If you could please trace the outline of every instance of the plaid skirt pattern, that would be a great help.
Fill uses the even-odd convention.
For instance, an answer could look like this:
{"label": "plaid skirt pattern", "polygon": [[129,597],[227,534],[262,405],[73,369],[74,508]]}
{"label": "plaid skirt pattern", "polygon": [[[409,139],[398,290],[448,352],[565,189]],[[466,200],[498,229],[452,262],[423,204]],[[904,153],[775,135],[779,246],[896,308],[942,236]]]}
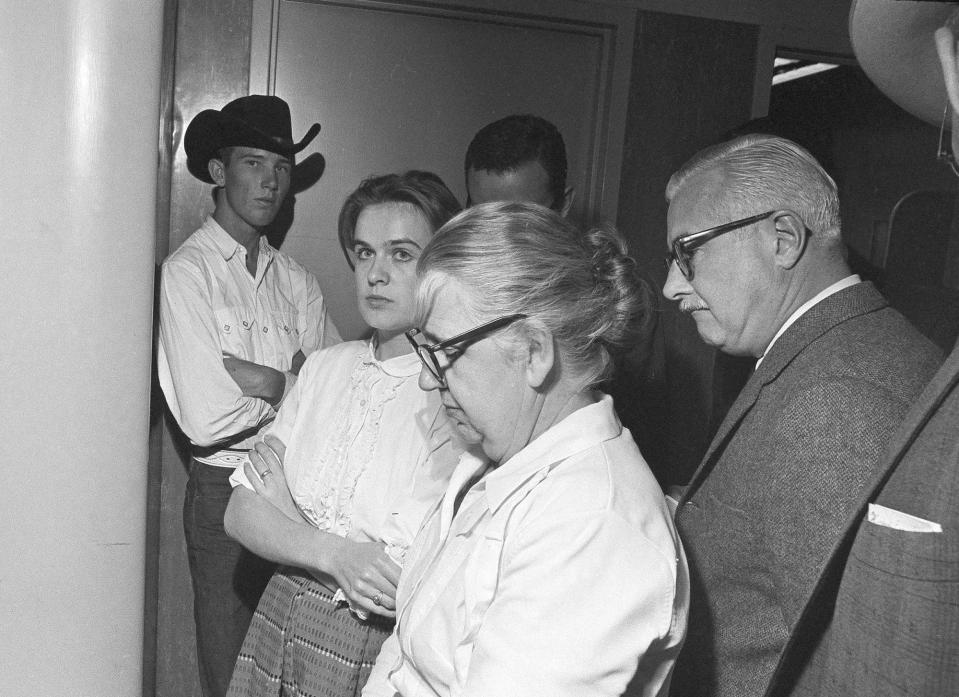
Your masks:
{"label": "plaid skirt pattern", "polygon": [[375,616],[366,621],[358,620],[343,603],[334,603],[332,593],[308,574],[296,569],[285,567],[275,572],[262,596],[239,654],[227,697],[261,697],[265,696],[300,697],[358,697],[369,676],[381,646],[392,630],[393,621]]}

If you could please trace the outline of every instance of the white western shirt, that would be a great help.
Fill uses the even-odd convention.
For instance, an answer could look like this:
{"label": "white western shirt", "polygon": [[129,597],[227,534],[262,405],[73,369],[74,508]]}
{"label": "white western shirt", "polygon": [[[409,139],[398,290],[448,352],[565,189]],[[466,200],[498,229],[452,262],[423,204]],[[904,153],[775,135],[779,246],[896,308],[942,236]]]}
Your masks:
{"label": "white western shirt", "polygon": [[[206,448],[220,444],[237,449],[249,449],[253,436],[275,418],[275,409],[263,399],[245,397],[222,364],[226,355],[289,372],[293,355],[300,349],[305,355],[341,339],[328,315],[317,279],[292,258],[272,248],[261,236],[255,278],[246,269],[246,250],[210,217],[163,263],[159,303],[160,324],[158,354],[158,373],[160,384],[174,418],[194,445]],[[212,464],[231,464],[231,459],[212,453],[209,458],[197,458]]]}

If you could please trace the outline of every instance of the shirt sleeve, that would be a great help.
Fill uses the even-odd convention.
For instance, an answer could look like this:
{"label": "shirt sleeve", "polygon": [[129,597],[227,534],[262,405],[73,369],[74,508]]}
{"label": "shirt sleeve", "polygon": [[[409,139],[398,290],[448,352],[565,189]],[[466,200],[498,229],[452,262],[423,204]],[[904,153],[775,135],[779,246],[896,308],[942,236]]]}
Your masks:
{"label": "shirt sleeve", "polygon": [[306,272],[306,291],[305,325],[301,337],[303,354],[308,355],[313,352],[341,342],[341,337],[328,312],[320,287],[319,283],[313,274]]}
{"label": "shirt sleeve", "polygon": [[264,400],[244,396],[223,365],[223,352],[208,288],[199,268],[186,264],[165,264],[162,271],[159,305],[159,327],[158,372],[161,385],[171,411],[181,428],[194,444],[206,447],[228,439],[245,431],[257,429],[276,415],[273,407]]}
{"label": "shirt sleeve", "polygon": [[674,655],[662,653],[673,622],[676,591],[676,559],[667,559],[640,531],[612,513],[570,516],[529,526],[513,532],[521,537],[507,542],[496,592],[478,630],[465,681],[462,697],[497,695],[571,697],[611,697],[621,695],[635,675],[656,694],[670,672]]}

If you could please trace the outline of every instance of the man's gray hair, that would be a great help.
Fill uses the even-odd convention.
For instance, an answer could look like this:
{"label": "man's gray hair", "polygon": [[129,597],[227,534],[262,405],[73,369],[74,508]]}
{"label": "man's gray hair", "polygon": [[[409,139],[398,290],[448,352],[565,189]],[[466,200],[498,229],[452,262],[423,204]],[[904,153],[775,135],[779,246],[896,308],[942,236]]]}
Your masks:
{"label": "man's gray hair", "polygon": [[841,223],[837,186],[832,178],[806,149],[787,139],[771,135],[749,134],[701,150],[672,175],[666,189],[666,200],[670,201],[690,178],[717,167],[724,176],[723,199],[731,215],[747,215],[778,208],[792,209],[813,233],[813,239],[828,243],[839,242]]}

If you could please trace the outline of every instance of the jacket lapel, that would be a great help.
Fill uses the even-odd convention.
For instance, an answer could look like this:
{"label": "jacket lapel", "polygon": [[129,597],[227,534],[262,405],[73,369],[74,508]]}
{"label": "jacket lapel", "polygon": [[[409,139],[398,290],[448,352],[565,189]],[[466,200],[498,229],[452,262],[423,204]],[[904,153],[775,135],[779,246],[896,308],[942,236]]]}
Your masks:
{"label": "jacket lapel", "polygon": [[680,505],[692,496],[715,466],[743,420],[755,404],[765,386],[775,381],[803,350],[837,325],[854,317],[884,308],[888,304],[871,283],[863,282],[844,289],[826,298],[803,314],[775,343],[745,386],[721,424],[706,453],[701,464],[691,479],[682,498]]}

